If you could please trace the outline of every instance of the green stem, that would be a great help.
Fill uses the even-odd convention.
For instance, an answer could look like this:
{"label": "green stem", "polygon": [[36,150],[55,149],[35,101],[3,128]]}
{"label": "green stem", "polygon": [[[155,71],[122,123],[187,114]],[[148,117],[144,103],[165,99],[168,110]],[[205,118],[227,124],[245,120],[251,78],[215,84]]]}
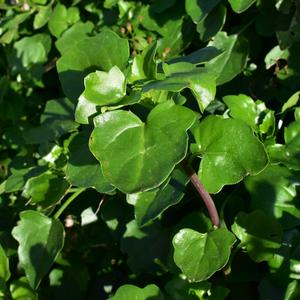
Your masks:
{"label": "green stem", "polygon": [[54,219],[58,219],[59,217],[68,206],[83,192],[87,189],[85,188],[82,188],[78,189],[78,191],[71,195],[63,204],[59,209],[54,215]]}

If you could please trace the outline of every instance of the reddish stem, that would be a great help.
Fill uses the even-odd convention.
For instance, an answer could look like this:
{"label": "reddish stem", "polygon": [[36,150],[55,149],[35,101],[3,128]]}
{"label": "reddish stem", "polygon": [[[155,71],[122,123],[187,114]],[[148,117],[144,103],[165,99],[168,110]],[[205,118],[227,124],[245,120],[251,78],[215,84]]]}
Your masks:
{"label": "reddish stem", "polygon": [[212,198],[203,185],[198,176],[194,170],[188,163],[184,161],[182,164],[186,172],[190,178],[190,180],[193,185],[203,200],[204,203],[207,208],[209,214],[212,222],[215,227],[219,227],[220,226],[220,222],[218,212]]}

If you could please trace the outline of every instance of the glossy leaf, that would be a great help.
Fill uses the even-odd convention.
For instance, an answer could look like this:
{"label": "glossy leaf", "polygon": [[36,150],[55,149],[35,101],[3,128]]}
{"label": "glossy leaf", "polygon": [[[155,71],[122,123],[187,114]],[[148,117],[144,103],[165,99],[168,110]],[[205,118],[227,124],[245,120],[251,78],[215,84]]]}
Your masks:
{"label": "glossy leaf", "polygon": [[46,275],[63,246],[64,238],[64,230],[62,225],[59,221],[51,219],[36,211],[27,210],[20,213],[20,223],[13,229],[12,234],[15,239],[19,242],[18,255],[20,262],[25,271],[26,276],[31,287],[35,289],[39,286],[41,279]]}
{"label": "glossy leaf", "polygon": [[177,92],[181,91],[186,88],[189,88],[195,97],[198,103],[200,110],[203,111],[215,97],[216,90],[215,79],[214,75],[211,74],[202,69],[196,69],[189,72],[177,72],[171,75],[165,79],[151,82],[145,85],[142,92],[146,92],[150,90],[164,90],[168,91]]}
{"label": "glossy leaf", "polygon": [[77,43],[58,60],[57,65],[59,76],[64,92],[70,100],[76,100],[83,91],[84,90],[83,81],[84,77],[89,73],[96,70],[101,70],[107,72],[113,67],[116,66],[122,71],[124,70],[127,64],[129,56],[129,50],[128,41],[119,37],[117,34],[109,30],[103,30],[101,33],[95,36],[86,38],[81,40]]}
{"label": "glossy leaf", "polygon": [[206,64],[206,68],[211,72],[215,73],[217,80],[217,84],[223,84],[231,80],[241,72],[244,68],[247,60],[248,54],[248,45],[247,41],[243,36],[237,35],[229,35],[225,32],[219,32],[208,45],[216,48],[223,51],[223,53]]}
{"label": "glossy leaf", "polygon": [[133,193],[148,190],[156,187],[166,180],[174,168],[176,164],[184,158],[187,150],[187,136],[186,131],[191,127],[195,120],[195,115],[190,109],[175,105],[171,102],[166,102],[156,106],[150,113],[145,124],[137,116],[130,112],[119,110],[105,113],[98,116],[94,119],[95,128],[92,133],[89,146],[92,153],[100,162],[104,176],[110,183],[125,193]]}
{"label": "glossy leaf", "polygon": [[113,66],[108,72],[98,71],[91,73],[85,77],[84,82],[85,89],[82,95],[83,98],[90,102],[94,103],[98,105],[104,105],[113,104],[119,102],[121,98],[125,96],[126,92],[126,84],[125,77],[121,70],[117,66]]}
{"label": "glossy leaf", "polygon": [[158,217],[164,211],[169,207],[176,204],[181,200],[184,195],[185,186],[189,180],[188,176],[180,169],[175,169],[172,173],[170,178],[164,183],[156,189],[150,191],[127,195],[127,202],[135,206],[135,218],[139,226],[142,226],[154,219]]}
{"label": "glossy leaf", "polygon": [[235,222],[232,226],[232,230],[237,237],[241,240],[241,244],[246,250],[248,254],[254,261],[259,262],[266,261],[272,258],[276,251],[281,246],[282,234],[282,228],[280,224],[273,218],[268,216],[261,211],[256,210],[249,214],[240,211],[236,218]]}
{"label": "glossy leaf", "polygon": [[86,130],[76,135],[71,142],[69,146],[69,157],[65,172],[68,180],[72,185],[80,187],[94,187],[98,192],[102,193],[111,192],[114,188],[107,182],[103,176],[102,172],[101,167],[97,161],[90,152],[88,146],[88,141],[90,132]]}
{"label": "glossy leaf", "polygon": [[203,234],[191,229],[182,229],[173,237],[173,245],[175,250],[174,255],[174,260],[176,264],[182,271],[185,276],[192,282],[197,282],[205,280],[211,277],[216,272],[224,267],[230,257],[231,248],[235,242],[235,236],[229,231],[222,228]]}
{"label": "glossy leaf", "polygon": [[248,9],[250,6],[256,2],[256,0],[228,0],[234,12],[241,13]]}
{"label": "glossy leaf", "polygon": [[197,145],[197,151],[202,158],[198,175],[203,182],[207,190],[211,193],[216,193],[221,190],[224,185],[234,184],[242,180],[245,176],[258,174],[264,169],[268,162],[268,158],[263,145],[254,135],[250,127],[240,120],[232,119],[226,119],[216,116],[209,116],[201,122],[199,126],[195,128],[194,133]]}
{"label": "glossy leaf", "polygon": [[149,300],[147,299],[156,300],[163,300],[164,298],[158,287],[153,284],[145,286],[147,287],[141,288],[140,288],[136,286],[127,284],[122,286],[116,291],[116,292],[114,296],[109,298],[109,299],[114,300],[124,300],[128,299]]}

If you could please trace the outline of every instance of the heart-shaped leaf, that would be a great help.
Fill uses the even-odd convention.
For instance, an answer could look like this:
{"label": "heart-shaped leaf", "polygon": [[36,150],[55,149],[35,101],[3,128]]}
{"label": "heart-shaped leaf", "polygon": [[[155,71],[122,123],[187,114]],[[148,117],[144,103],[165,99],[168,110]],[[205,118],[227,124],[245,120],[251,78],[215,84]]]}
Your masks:
{"label": "heart-shaped leaf", "polygon": [[162,293],[161,293],[159,288],[155,285],[153,284],[145,286],[147,287],[141,288],[137,287],[137,286],[127,284],[122,286],[116,291],[116,292],[114,296],[108,299],[115,300],[126,300],[130,299],[145,300],[162,300],[164,299]]}
{"label": "heart-shaped leaf", "polygon": [[238,182],[248,175],[255,175],[264,169],[268,162],[268,158],[263,145],[254,135],[252,130],[247,124],[242,121],[234,119],[226,119],[216,116],[209,116],[195,128],[194,134],[198,149],[197,150],[202,158],[198,175],[203,182],[207,190],[211,193],[216,193],[220,191],[224,185],[230,184],[234,184]]}
{"label": "heart-shaped leaf", "polygon": [[57,220],[51,219],[36,211],[27,210],[20,213],[20,218],[21,220],[17,226],[13,228],[12,233],[13,237],[19,242],[18,253],[19,259],[24,270],[27,278],[31,287],[35,289],[39,286],[41,279],[46,275],[53,263],[56,257],[63,247],[64,239],[64,229],[61,223]]}
{"label": "heart-shaped leaf", "polygon": [[92,133],[89,145],[91,151],[101,164],[103,173],[107,180],[113,185],[125,193],[133,193],[148,190],[156,187],[165,181],[172,171],[177,163],[185,157],[187,149],[187,135],[186,131],[192,126],[195,120],[195,116],[194,112],[184,107],[176,105],[172,102],[166,102],[156,106],[150,113],[146,123],[143,123],[136,115],[131,112],[119,110],[105,113],[94,118],[95,128]]}
{"label": "heart-shaped leaf", "polygon": [[108,72],[98,71],[91,73],[85,77],[84,81],[85,89],[82,95],[86,100],[99,105],[106,105],[115,103],[119,102],[121,98],[125,96],[126,92],[126,86],[125,77],[121,70],[117,66],[113,66]]}
{"label": "heart-shaped leaf", "polygon": [[85,38],[76,43],[64,53],[57,63],[57,69],[59,74],[59,78],[65,93],[70,100],[77,100],[79,96],[84,90],[83,81],[84,77],[89,73],[96,70],[100,70],[108,72],[112,67],[117,66],[120,70],[124,70],[128,62],[129,54],[129,50],[128,41],[119,37],[116,33],[110,30],[103,30],[101,33],[95,36]]}
{"label": "heart-shaped leaf", "polygon": [[191,282],[197,282],[205,280],[212,276],[216,272],[225,266],[229,258],[232,247],[236,240],[233,234],[229,231],[223,228],[222,228],[203,234],[191,229],[182,229],[173,237],[173,245],[175,250],[174,255],[174,260],[176,264]]}
{"label": "heart-shaped leaf", "polygon": [[281,244],[282,234],[282,230],[281,226],[277,221],[277,220],[267,215],[261,211],[256,210],[249,214],[243,212],[239,212],[236,218],[235,222],[232,226],[232,230],[236,236],[240,239],[243,246],[247,251],[247,252],[252,259],[257,262],[261,262],[272,258],[276,252],[276,249],[280,248]]}

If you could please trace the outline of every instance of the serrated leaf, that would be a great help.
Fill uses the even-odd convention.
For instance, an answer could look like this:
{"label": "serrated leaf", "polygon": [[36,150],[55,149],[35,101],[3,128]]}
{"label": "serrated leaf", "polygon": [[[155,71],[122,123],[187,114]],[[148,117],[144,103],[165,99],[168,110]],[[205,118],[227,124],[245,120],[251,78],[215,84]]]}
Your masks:
{"label": "serrated leaf", "polygon": [[117,66],[113,66],[108,72],[98,71],[91,73],[84,78],[84,83],[85,89],[81,97],[88,101],[98,105],[105,105],[114,104],[120,101],[126,94],[126,84],[125,77],[121,70]]}
{"label": "serrated leaf", "polygon": [[273,218],[268,216],[261,211],[256,210],[249,214],[243,212],[239,212],[235,220],[235,222],[232,226],[232,230],[236,236],[240,239],[242,247],[244,247],[249,255],[255,262],[259,262],[266,261],[272,258],[276,251],[281,246],[282,234],[282,228],[280,224]]}
{"label": "serrated leaf", "polygon": [[235,11],[237,13],[241,13],[248,9],[250,6],[256,2],[256,0],[228,0],[234,12]]}
{"label": "serrated leaf", "polygon": [[150,221],[156,218],[164,211],[169,207],[176,204],[181,200],[184,195],[185,186],[189,180],[189,178],[183,171],[179,169],[175,169],[166,183],[162,184],[161,186],[151,191],[127,195],[127,202],[135,206],[135,218],[139,226],[143,226]]}
{"label": "serrated leaf", "polygon": [[175,250],[174,255],[174,260],[177,266],[178,266],[191,282],[196,282],[203,281],[211,277],[216,272],[225,266],[230,256],[231,248],[235,242],[235,237],[230,231],[222,228],[203,234],[191,229],[182,229],[173,237],[173,245]]}
{"label": "serrated leaf", "polygon": [[31,287],[35,290],[39,285],[41,280],[46,275],[53,263],[56,257],[63,247],[64,239],[64,229],[61,223],[57,220],[51,219],[40,213],[35,211],[28,210],[20,213],[20,221],[18,225],[12,229],[12,236],[19,242],[18,253],[20,262],[25,271],[25,273]]}
{"label": "serrated leaf", "polygon": [[80,187],[94,187],[98,192],[103,193],[111,192],[114,188],[107,182],[103,176],[102,172],[101,167],[98,162],[93,156],[90,152],[88,146],[88,141],[90,133],[88,130],[85,130],[76,135],[71,142],[69,146],[69,157],[68,162],[66,166],[66,174],[67,178],[72,185]]}
{"label": "serrated leaf", "polygon": [[171,102],[166,102],[156,106],[150,113],[146,123],[143,123],[136,115],[131,112],[119,110],[105,113],[94,118],[94,122],[95,128],[92,133],[89,144],[90,149],[93,154],[101,164],[104,177],[113,185],[125,193],[133,193],[148,190],[156,187],[165,181],[172,171],[177,163],[183,159],[187,150],[187,135],[186,131],[191,127],[195,120],[195,114],[190,110],[182,106],[178,106]]}
{"label": "serrated leaf", "polygon": [[153,284],[145,286],[147,287],[141,288],[140,288],[136,286],[127,284],[122,286],[116,291],[116,292],[114,296],[109,298],[109,299],[114,300],[125,300],[129,299],[148,300],[163,300],[164,298],[158,287]]}
{"label": "serrated leaf", "polygon": [[242,121],[234,119],[226,119],[216,116],[209,116],[201,122],[199,126],[194,129],[194,134],[198,149],[197,150],[199,154],[202,158],[198,174],[206,188],[211,193],[216,193],[220,191],[224,185],[234,184],[240,181],[247,175],[254,175],[262,171],[268,163],[268,158],[263,145],[254,135],[252,130],[247,124]]}
{"label": "serrated leaf", "polygon": [[248,54],[248,43],[246,39],[242,36],[236,34],[234,35],[229,35],[225,32],[219,32],[208,45],[216,48],[223,51],[223,53],[210,61],[205,65],[208,71],[213,72],[216,76],[218,85],[223,84],[231,80],[241,72],[244,68],[247,60]]}
{"label": "serrated leaf", "polygon": [[80,40],[79,42],[74,44],[74,46],[64,53],[57,63],[57,69],[59,74],[59,78],[63,88],[64,92],[69,99],[73,100],[77,100],[79,96],[84,90],[83,81],[84,77],[89,73],[96,70],[100,70],[108,72],[112,67],[117,66],[122,71],[124,70],[128,62],[129,54],[129,50],[128,41],[119,37],[116,33],[110,30],[103,30],[100,34]]}
{"label": "serrated leaf", "polygon": [[211,74],[200,68],[189,72],[174,73],[169,76],[165,79],[151,82],[147,84],[143,87],[143,92],[147,92],[151,90],[163,90],[175,92],[179,92],[186,88],[189,88],[196,99],[199,107],[202,112],[209,104],[214,99],[216,91],[215,76]]}

